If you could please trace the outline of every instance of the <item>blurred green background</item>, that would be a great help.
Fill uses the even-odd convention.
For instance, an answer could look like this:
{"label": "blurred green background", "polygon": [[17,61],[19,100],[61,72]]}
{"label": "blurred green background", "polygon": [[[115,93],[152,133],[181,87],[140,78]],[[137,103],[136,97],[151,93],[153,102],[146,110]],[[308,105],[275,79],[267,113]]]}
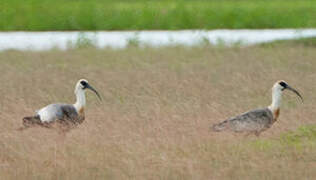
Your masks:
{"label": "blurred green background", "polygon": [[20,0],[0,0],[0,31],[20,30],[31,31],[48,31],[55,30],[59,31],[76,30],[166,30],[191,29],[243,29],[288,28],[311,28],[316,27],[316,1],[310,0],[134,0],[132,1],[124,0]]}

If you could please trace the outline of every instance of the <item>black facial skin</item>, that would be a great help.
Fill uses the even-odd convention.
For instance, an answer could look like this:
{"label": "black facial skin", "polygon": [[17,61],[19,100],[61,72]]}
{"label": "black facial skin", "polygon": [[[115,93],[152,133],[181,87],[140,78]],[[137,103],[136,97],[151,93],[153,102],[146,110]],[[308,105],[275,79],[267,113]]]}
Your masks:
{"label": "black facial skin", "polygon": [[284,82],[282,80],[279,84],[283,87],[282,90],[282,91],[287,88],[288,85]]}
{"label": "black facial skin", "polygon": [[87,83],[88,82],[82,81],[80,82],[83,87],[84,90],[87,86]]}

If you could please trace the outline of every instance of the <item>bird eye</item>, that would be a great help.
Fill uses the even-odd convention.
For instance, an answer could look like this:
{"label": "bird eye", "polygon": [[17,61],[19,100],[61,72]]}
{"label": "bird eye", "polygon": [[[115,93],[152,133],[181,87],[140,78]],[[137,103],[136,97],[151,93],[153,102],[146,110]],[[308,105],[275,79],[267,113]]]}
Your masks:
{"label": "bird eye", "polygon": [[281,81],[279,84],[283,87],[285,88],[287,85],[285,82]]}
{"label": "bird eye", "polygon": [[81,83],[81,85],[85,87],[87,84],[87,82],[83,81],[79,82]]}

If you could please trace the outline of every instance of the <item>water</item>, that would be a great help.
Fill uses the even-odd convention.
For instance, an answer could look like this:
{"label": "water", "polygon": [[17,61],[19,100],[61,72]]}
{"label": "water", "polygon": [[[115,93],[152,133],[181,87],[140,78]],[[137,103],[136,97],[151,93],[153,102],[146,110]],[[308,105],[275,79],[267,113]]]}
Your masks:
{"label": "water", "polygon": [[316,29],[282,29],[280,30],[213,30],[209,31],[197,30],[169,31],[108,31],[86,32],[0,32],[0,50],[6,50],[10,49],[21,50],[29,50],[36,51],[49,50],[53,48],[64,50],[71,48],[79,44],[90,43],[99,48],[103,48],[107,47],[114,48],[124,48],[131,44],[136,44],[140,46],[150,46],[155,47],[173,45],[179,45],[190,46],[199,45],[203,43],[210,43],[216,45],[224,45],[228,46],[236,44],[243,46],[278,40],[291,39],[316,36]]}

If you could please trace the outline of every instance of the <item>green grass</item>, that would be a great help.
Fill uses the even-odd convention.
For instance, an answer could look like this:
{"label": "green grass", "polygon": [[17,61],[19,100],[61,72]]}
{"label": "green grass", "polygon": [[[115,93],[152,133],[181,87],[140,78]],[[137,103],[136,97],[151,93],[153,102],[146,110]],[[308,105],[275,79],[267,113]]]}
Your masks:
{"label": "green grass", "polygon": [[286,151],[289,149],[293,149],[300,150],[304,148],[312,147],[316,147],[316,126],[314,125],[306,125],[300,127],[294,131],[290,131],[282,134],[278,138],[274,139],[258,139],[250,143],[249,143],[252,148],[263,151],[269,151],[278,149],[281,151]]}
{"label": "green grass", "polygon": [[166,30],[189,29],[211,29],[228,28],[232,29],[251,28],[307,28],[316,27],[316,2],[311,0],[277,0],[273,1],[263,0],[240,0],[236,1],[230,0],[219,1],[215,0],[208,1],[204,0],[160,0],[135,0],[131,2],[126,0],[121,0],[117,1],[111,0],[31,0],[26,1],[18,0],[2,0],[0,3],[0,30],[5,31],[18,30],[37,31],[60,30],[150,30],[161,29]]}

